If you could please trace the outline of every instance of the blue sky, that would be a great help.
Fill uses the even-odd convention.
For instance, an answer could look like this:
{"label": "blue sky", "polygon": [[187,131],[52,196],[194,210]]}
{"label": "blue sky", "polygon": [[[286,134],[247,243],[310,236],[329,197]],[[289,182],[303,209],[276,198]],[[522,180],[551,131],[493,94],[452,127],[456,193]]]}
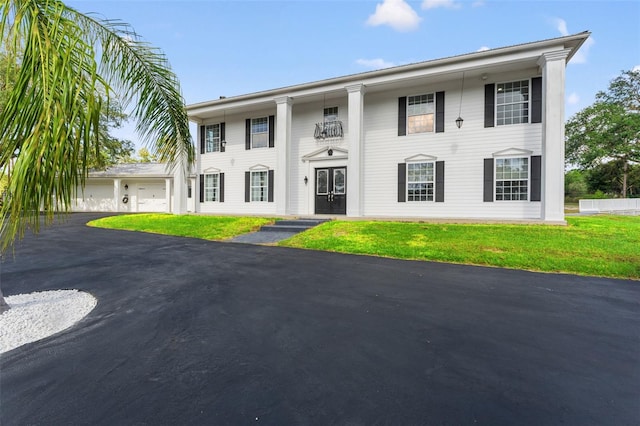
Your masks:
{"label": "blue sky", "polygon": [[[92,12],[108,19],[116,19],[129,23],[141,37],[164,52],[180,80],[186,104],[270,89],[382,68],[551,38],[591,30],[592,36],[567,67],[566,100],[566,118],[591,104],[597,91],[607,89],[609,82],[624,70],[640,68],[640,1],[502,1],[480,0],[353,0],[331,1],[309,0],[202,0],[198,1],[156,0],[76,0],[65,2],[82,12]],[[138,143],[130,124],[116,134]]]}

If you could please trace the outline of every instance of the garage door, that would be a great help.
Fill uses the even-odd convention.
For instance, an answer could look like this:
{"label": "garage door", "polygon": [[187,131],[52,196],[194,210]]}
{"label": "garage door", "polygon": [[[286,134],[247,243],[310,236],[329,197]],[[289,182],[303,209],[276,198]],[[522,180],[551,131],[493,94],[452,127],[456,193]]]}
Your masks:
{"label": "garage door", "polygon": [[114,210],[113,192],[114,193],[113,183],[97,183],[87,183],[83,192],[81,188],[78,191],[78,196],[74,210],[77,211],[104,211],[108,212]]}
{"label": "garage door", "polygon": [[138,186],[137,199],[137,211],[142,212],[165,212],[167,207],[166,200],[166,192],[165,183],[160,184],[141,184]]}

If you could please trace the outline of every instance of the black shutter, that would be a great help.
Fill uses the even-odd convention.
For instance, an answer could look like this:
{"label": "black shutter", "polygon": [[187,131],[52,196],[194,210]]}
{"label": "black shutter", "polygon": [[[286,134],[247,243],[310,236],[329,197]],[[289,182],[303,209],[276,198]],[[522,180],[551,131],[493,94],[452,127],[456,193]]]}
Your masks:
{"label": "black shutter", "polygon": [[251,119],[246,119],[245,126],[245,149],[250,151],[251,147]]}
{"label": "black shutter", "polygon": [[204,201],[204,179],[205,179],[204,175],[201,174],[199,178],[200,187],[199,188],[199,192],[200,202],[203,203]]}
{"label": "black shutter", "polygon": [[250,202],[250,184],[251,172],[245,172],[245,202]]}
{"label": "black shutter", "polygon": [[[224,122],[220,124],[220,141],[222,142],[226,140],[225,137],[225,124]],[[220,143],[220,152],[225,152],[225,144]]]}
{"label": "black shutter", "polygon": [[436,166],[435,187],[435,202],[444,202],[444,172],[445,174],[444,165],[444,161],[437,161],[435,165]]}
{"label": "black shutter", "polygon": [[407,97],[399,97],[398,100],[398,136],[406,136],[406,129],[407,115],[406,117]]}
{"label": "black shutter", "polygon": [[267,187],[267,201],[271,203],[273,203],[273,170],[269,170],[268,176]]}
{"label": "black shutter", "polygon": [[484,195],[483,202],[494,202],[494,158],[488,158],[484,160]]}
{"label": "black shutter", "polygon": [[268,202],[273,202],[274,200],[274,170],[269,170],[268,173]]}
{"label": "black shutter", "polygon": [[203,154],[205,153],[205,126],[203,125],[201,126],[200,127],[200,153]]}
{"label": "black shutter", "polygon": [[406,202],[406,163],[398,163],[398,181],[397,185],[398,193],[398,202]]}
{"label": "black shutter", "polygon": [[219,202],[224,202],[224,173],[220,173],[219,176]]}
{"label": "black shutter", "polygon": [[531,79],[531,123],[542,123],[542,77],[536,77]]}
{"label": "black shutter", "polygon": [[445,92],[444,91],[440,92],[436,92],[435,97],[435,116],[436,122],[435,129],[436,133],[444,132],[445,126]]}
{"label": "black shutter", "polygon": [[275,145],[275,117],[272,115],[268,117],[268,138],[269,138],[268,142],[268,146],[272,149]]}
{"label": "black shutter", "polygon": [[531,156],[531,192],[530,201],[541,201],[541,156]]}
{"label": "black shutter", "polygon": [[494,127],[495,120],[494,116],[495,112],[495,84],[486,84],[485,87],[485,98],[484,127]]}

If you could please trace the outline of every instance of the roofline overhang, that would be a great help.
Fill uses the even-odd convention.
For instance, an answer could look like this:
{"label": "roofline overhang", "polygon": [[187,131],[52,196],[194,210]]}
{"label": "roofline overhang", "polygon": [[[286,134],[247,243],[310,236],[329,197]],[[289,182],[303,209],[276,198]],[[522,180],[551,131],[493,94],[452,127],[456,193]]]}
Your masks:
{"label": "roofline overhang", "polygon": [[448,73],[464,71],[467,64],[483,62],[492,58],[505,57],[525,57],[527,53],[536,52],[540,54],[546,49],[570,49],[566,59],[567,63],[590,36],[589,30],[576,34],[555,38],[463,54],[454,56],[348,75],[246,94],[186,105],[187,112],[190,120],[200,124],[203,120],[198,113],[228,108],[246,106],[250,104],[256,106],[262,104],[266,107],[274,106],[274,98],[285,96],[307,95],[314,92],[328,92],[341,89],[348,85],[358,83],[367,86],[371,84],[380,84],[390,81],[392,76],[417,74],[421,72],[430,75],[425,71],[432,71],[434,75],[438,74],[438,70],[448,69]]}

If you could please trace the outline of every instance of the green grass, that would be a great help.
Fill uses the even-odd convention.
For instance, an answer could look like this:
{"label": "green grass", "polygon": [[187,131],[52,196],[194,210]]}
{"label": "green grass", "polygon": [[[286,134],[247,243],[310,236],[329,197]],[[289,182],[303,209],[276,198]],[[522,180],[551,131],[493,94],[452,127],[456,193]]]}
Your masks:
{"label": "green grass", "polygon": [[640,216],[592,216],[567,218],[569,226],[484,224],[439,224],[367,221],[337,221],[329,222],[278,244],[282,246],[358,254],[363,254],[396,258],[482,265],[549,272],[562,272],[586,275],[633,279],[640,279]]}
{"label": "green grass", "polygon": [[259,229],[263,225],[272,223],[276,220],[272,218],[221,216],[173,215],[169,214],[132,214],[107,217],[89,222],[88,225],[96,227],[146,232],[177,236],[190,237],[211,240],[223,240]]}
{"label": "green grass", "polygon": [[[486,224],[441,224],[402,222],[360,221],[336,221],[328,222],[279,243],[280,246],[407,259],[470,264],[550,272],[560,272],[584,275],[640,280],[640,216],[589,216],[567,218],[569,226]],[[272,218],[154,214],[136,214],[109,217],[90,222],[90,226],[148,232],[213,240],[223,240],[258,229],[262,225],[275,222]]]}

